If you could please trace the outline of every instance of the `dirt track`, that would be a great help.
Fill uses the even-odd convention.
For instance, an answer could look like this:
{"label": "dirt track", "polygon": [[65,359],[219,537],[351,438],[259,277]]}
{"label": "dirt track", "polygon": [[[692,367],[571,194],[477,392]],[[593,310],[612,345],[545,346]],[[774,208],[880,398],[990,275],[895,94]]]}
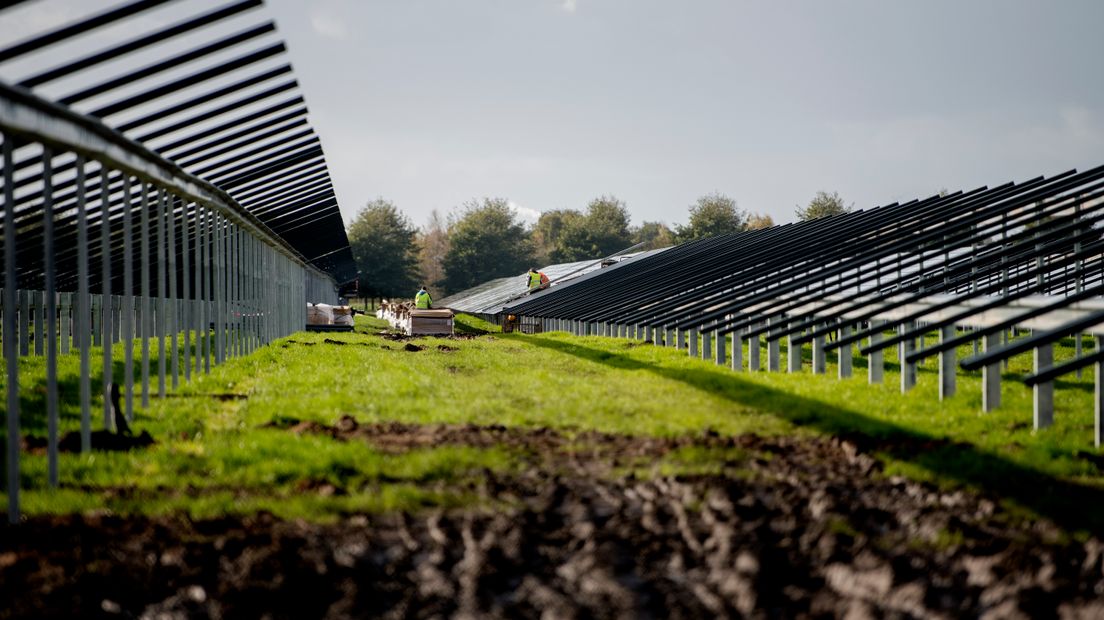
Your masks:
{"label": "dirt track", "polygon": [[[441,443],[505,445],[531,450],[532,466],[510,477],[487,475],[481,493],[510,509],[354,517],[328,527],[265,517],[199,522],[88,517],[34,519],[17,530],[0,528],[0,600],[15,602],[0,608],[2,616],[128,615],[154,617],[304,617],[481,615],[574,617],[747,616],[1051,617],[1104,618],[1104,543],[1094,537],[1078,543],[1047,522],[1020,522],[1003,513],[987,498],[881,476],[876,461],[840,440],[710,436],[662,440],[590,434],[570,440],[550,431],[518,431],[497,427],[356,426],[345,420],[332,427],[294,425],[294,432],[323,432],[396,450]],[[662,477],[611,476],[611,463],[634,461],[688,446],[731,449],[733,474]]]}

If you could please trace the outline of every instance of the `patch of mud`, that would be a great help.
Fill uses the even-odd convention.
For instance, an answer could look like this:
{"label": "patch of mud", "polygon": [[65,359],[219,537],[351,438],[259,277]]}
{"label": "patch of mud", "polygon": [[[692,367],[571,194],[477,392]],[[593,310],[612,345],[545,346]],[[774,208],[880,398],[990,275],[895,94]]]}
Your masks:
{"label": "patch of mud", "polygon": [[403,350],[409,352],[418,352],[423,350],[426,348],[421,346],[410,343],[404,344]]}
{"label": "patch of mud", "polygon": [[[735,478],[717,475],[617,479],[531,467],[507,474],[485,473],[478,491],[504,508],[351,517],[331,526],[279,520],[266,515],[192,522],[181,518],[129,519],[101,516],[35,518],[0,532],[0,617],[101,617],[107,613],[151,617],[621,617],[1026,617],[1099,617],[1104,610],[1104,542],[1095,537],[1076,543],[1048,522],[1013,521],[984,496],[878,475],[876,462],[839,439],[702,437],[642,441],[643,452],[682,442],[691,446],[732,445],[771,457],[750,461],[755,476]],[[332,430],[386,437],[404,433],[478,441],[492,436],[533,446],[562,446],[568,439],[550,431],[514,431],[493,427],[442,427],[429,430],[398,425],[359,425],[342,419]],[[303,492],[338,495],[343,490],[326,482],[303,482]],[[635,440],[597,434],[595,442]]]}
{"label": "patch of mud", "polygon": [[403,342],[428,338],[446,340],[458,340],[463,341],[479,339],[494,340],[494,336],[490,335],[490,332],[483,331],[474,333],[464,332],[458,332],[447,335],[422,335],[410,336],[397,332],[381,331],[374,334],[389,341]]}
{"label": "patch of mud", "polygon": [[459,350],[459,348],[446,345],[439,345],[435,348],[439,351],[444,352],[454,352]]}
{"label": "patch of mud", "polygon": [[163,397],[172,398],[212,398],[224,402],[236,400],[245,400],[249,398],[248,394],[224,392],[226,393],[168,393]]}
{"label": "patch of mud", "polygon": [[[146,448],[156,443],[148,431],[143,431],[137,435],[121,435],[105,430],[91,431],[91,450],[108,452],[125,451]],[[58,451],[66,453],[80,453],[82,448],[82,439],[79,431],[72,431],[62,436],[58,442]],[[21,450],[30,454],[46,454],[48,446],[48,439],[44,437],[32,436],[28,435],[21,438]]]}

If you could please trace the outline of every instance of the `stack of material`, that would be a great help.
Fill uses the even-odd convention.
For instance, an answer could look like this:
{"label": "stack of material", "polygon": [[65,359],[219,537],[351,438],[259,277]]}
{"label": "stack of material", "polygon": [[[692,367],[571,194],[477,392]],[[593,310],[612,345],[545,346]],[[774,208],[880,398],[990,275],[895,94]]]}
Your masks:
{"label": "stack of material", "polygon": [[314,304],[308,303],[306,327],[307,331],[353,331],[354,327],[353,311],[350,306],[334,306],[327,304]]}
{"label": "stack of material", "polygon": [[333,306],[333,324],[335,325],[353,327],[354,325],[354,312],[352,306]]}
{"label": "stack of material", "polygon": [[307,303],[307,325],[311,326],[324,325],[332,325],[334,322],[334,307],[328,304],[315,304]]}
{"label": "stack of material", "polygon": [[453,311],[446,309],[428,309],[420,310],[410,310],[408,326],[404,331],[409,335],[452,335],[454,326]]}

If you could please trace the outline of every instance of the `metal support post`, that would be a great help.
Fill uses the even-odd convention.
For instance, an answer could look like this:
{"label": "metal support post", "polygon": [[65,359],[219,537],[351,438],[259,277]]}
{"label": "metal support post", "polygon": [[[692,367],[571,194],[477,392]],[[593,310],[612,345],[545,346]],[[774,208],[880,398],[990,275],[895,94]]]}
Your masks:
{"label": "metal support post", "polygon": [[[956,390],[956,374],[957,366],[956,353],[955,349],[950,349],[939,353],[939,396],[940,400],[944,400],[953,396]],[[944,342],[954,338],[956,334],[954,325],[943,326],[940,330],[940,341]]]}
{"label": "metal support post", "polygon": [[48,426],[48,482],[50,487],[57,488],[59,479],[58,470],[58,431],[59,413],[57,371],[58,344],[57,339],[57,301],[55,273],[54,225],[52,175],[52,164],[53,154],[50,146],[44,146],[42,158],[43,162],[43,234],[46,320],[45,324],[47,365],[46,369],[47,381],[46,402]]}
{"label": "metal support post", "polygon": [[[901,342],[898,346],[900,361],[900,385],[901,393],[906,393],[915,386],[917,372],[915,363],[909,362],[905,359],[907,354],[911,352],[915,341],[910,338]],[[905,334],[910,328],[911,324],[902,324],[898,326],[898,334]]]}
{"label": "metal support post", "polygon": [[[777,339],[771,339],[768,332],[767,339],[767,354],[768,370],[772,372],[778,372],[780,369],[780,341]],[[768,325],[775,324],[779,321],[777,319],[773,321],[768,321]]]}
{"label": "metal support post", "polygon": [[795,342],[794,334],[790,334],[787,338],[787,370],[791,373],[797,373],[801,371],[802,367],[802,348],[801,344]]}
{"label": "metal support post", "polygon": [[701,355],[702,359],[707,360],[711,358],[713,354],[712,349],[712,341],[714,333],[702,331],[701,336]]}
{"label": "metal support post", "polygon": [[688,355],[691,357],[698,357],[699,352],[698,333],[698,328],[691,328],[687,330],[688,346]]}
{"label": "metal support post", "polygon": [[158,338],[158,394],[160,398],[164,398],[166,394],[166,365],[168,354],[166,350],[167,312],[166,295],[167,297],[166,262],[167,258],[166,229],[167,218],[166,213],[167,193],[162,189],[158,192],[157,207],[157,291],[158,295],[156,313],[156,331]]}
{"label": "metal support post", "polygon": [[[6,433],[7,437],[5,470],[7,475],[5,485],[8,502],[7,511],[9,523],[16,524],[20,519],[19,487],[20,473],[19,469],[20,443],[19,419],[20,413],[17,348],[15,339],[11,337],[16,331],[15,319],[16,289],[18,285],[16,263],[16,236],[13,163],[14,146],[12,136],[5,133],[3,144],[4,210],[3,214],[4,232],[3,340],[2,344],[6,369]],[[83,168],[83,159],[78,157],[77,165]]]}
{"label": "metal support post", "polygon": [[[1104,360],[1095,362],[1094,367],[1095,374],[1094,383],[1094,446],[1099,449],[1104,441],[1104,423],[1101,422],[1104,417]],[[1104,350],[1104,336],[1094,336],[1096,351]]]}
{"label": "metal support post", "polygon": [[[1051,426],[1054,418],[1053,381],[1046,381],[1033,385],[1033,405],[1034,429],[1037,430]],[[1052,366],[1053,362],[1053,352],[1052,345],[1048,343],[1035,348],[1033,357],[1034,365],[1034,372],[1038,373]]]}
{"label": "metal support post", "polygon": [[[1000,406],[1001,398],[1001,367],[1000,362],[995,362],[982,367],[982,412],[991,412]],[[987,352],[1000,345],[1000,334],[992,333],[983,337],[983,350]]]}
{"label": "metal support post", "polygon": [[[868,384],[879,384],[883,382],[884,378],[884,349],[879,349],[868,354]],[[881,328],[871,333],[868,340],[870,345],[874,345],[881,342],[883,338]],[[880,328],[884,323],[884,321],[878,320],[872,320],[871,326]]]}
{"label": "metal support post", "polygon": [[687,345],[687,332],[685,328],[681,327],[677,329],[676,342],[676,347],[680,350],[685,349]]}
{"label": "metal support post", "polygon": [[111,278],[111,236],[109,216],[110,201],[107,187],[111,181],[109,172],[105,169],[101,171],[104,187],[101,191],[100,204],[100,262],[101,266],[102,326],[103,331],[102,346],[102,379],[101,394],[103,398],[102,409],[104,429],[110,431],[114,429],[114,424],[111,397],[111,387],[113,382],[112,337],[111,332],[113,325]]}
{"label": "metal support post", "polygon": [[81,453],[88,453],[91,449],[91,428],[90,415],[91,397],[90,368],[90,317],[91,309],[88,279],[88,240],[85,184],[85,158],[79,154],[75,162],[76,168],[78,243],[78,296],[77,319],[75,327],[77,346],[80,352],[80,379],[81,437]]}
{"label": "metal support post", "polygon": [[717,331],[713,332],[713,337],[716,341],[715,354],[715,360],[718,365],[725,365],[726,361],[727,336]]}
{"label": "metal support post", "polygon": [[151,307],[150,299],[151,295],[150,284],[150,264],[149,195],[150,186],[143,182],[142,187],[140,224],[141,246],[141,261],[140,265],[141,297],[140,322],[141,330],[141,348],[142,408],[149,408],[150,347],[149,340],[151,333],[151,323],[150,319]]}
{"label": "metal support post", "polygon": [[179,331],[177,310],[179,295],[177,289],[176,258],[175,239],[176,233],[175,218],[175,197],[169,195],[167,201],[167,227],[166,236],[167,240],[168,280],[168,303],[167,330],[170,337],[171,386],[174,390],[178,387],[179,379],[179,364],[178,335]]}
{"label": "metal support post", "polygon": [[825,374],[826,370],[826,360],[825,335],[815,336],[812,342],[812,373],[818,375]]}
{"label": "metal support post", "polygon": [[[838,347],[838,378],[843,379],[852,377],[852,345]],[[841,340],[850,336],[852,326],[844,324],[838,329],[838,336]]]}
{"label": "metal support post", "polygon": [[[748,352],[748,370],[751,372],[759,371],[761,369],[760,364],[760,335],[753,336],[749,336],[747,340]],[[751,327],[756,327],[756,324]]]}

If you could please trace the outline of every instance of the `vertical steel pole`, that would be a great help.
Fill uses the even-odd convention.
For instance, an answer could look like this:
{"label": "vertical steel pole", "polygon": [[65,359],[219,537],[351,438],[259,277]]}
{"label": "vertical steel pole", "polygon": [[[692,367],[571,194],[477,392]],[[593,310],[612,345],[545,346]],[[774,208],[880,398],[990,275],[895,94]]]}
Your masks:
{"label": "vertical steel pole", "polygon": [[[883,382],[884,378],[884,349],[879,349],[870,353],[868,357],[868,383],[873,384],[879,384]],[[882,332],[881,328],[884,323],[882,320],[875,319],[871,321],[870,326],[878,328],[869,337],[868,341],[871,346],[881,342],[882,338]]]}
{"label": "vertical steel pole", "polygon": [[[755,372],[761,370],[761,365],[760,361],[761,357],[760,348],[760,334],[752,336],[750,334],[747,340],[748,352],[748,368],[749,372]],[[758,327],[758,322],[749,326],[753,330]],[[735,356],[734,361],[735,364]]]}
{"label": "vertical steel pole", "polygon": [[195,256],[195,291],[196,305],[195,309],[196,323],[196,344],[195,371],[197,375],[203,370],[203,361],[206,356],[206,349],[207,337],[205,303],[206,296],[204,287],[207,276],[204,256],[205,238],[205,225],[206,213],[203,207],[197,202],[195,219],[196,223]]}
{"label": "vertical steel pole", "polygon": [[[956,349],[950,349],[939,353],[939,398],[942,400],[952,397],[956,391],[956,372],[957,368],[956,353]],[[940,334],[940,341],[945,342],[955,337],[955,327],[952,325],[941,327]]]}
{"label": "vertical steel pole", "polygon": [[[781,367],[780,352],[780,341],[777,337],[772,339],[769,330],[765,335],[767,342],[767,367],[770,372],[779,372]],[[783,320],[781,316],[772,320],[768,320],[768,326],[776,325]]]}
{"label": "vertical steel pole", "polygon": [[203,328],[205,336],[204,343],[204,373],[209,375],[211,363],[212,347],[210,326],[214,317],[212,299],[214,289],[212,281],[213,276],[212,259],[214,233],[213,228],[213,221],[214,215],[212,211],[206,211],[204,221],[204,250],[203,254],[204,270],[204,308],[203,312],[204,318]]}
{"label": "vertical steel pole", "polygon": [[[914,387],[916,382],[916,367],[915,363],[906,361],[905,357],[913,349],[914,341],[911,337],[899,343],[900,371],[900,387],[901,393],[906,393]],[[902,323],[898,327],[899,334],[903,334],[910,328],[909,324]]]}
{"label": "vertical steel pole", "polygon": [[716,344],[715,353],[716,357],[715,358],[716,364],[722,366],[726,364],[726,352],[728,336],[718,330],[714,332]]}
{"label": "vertical steel pole", "polygon": [[91,392],[90,377],[90,298],[88,282],[88,242],[87,217],[85,199],[85,158],[78,154],[76,163],[78,246],[78,296],[76,330],[77,339],[80,352],[80,371],[81,449],[84,454],[91,450],[91,434],[90,411]]}
{"label": "vertical steel pole", "polygon": [[169,194],[167,202],[167,228],[166,235],[168,244],[167,248],[168,262],[168,331],[170,339],[171,371],[171,387],[175,390],[179,384],[178,314],[177,310],[180,297],[177,290],[176,249],[176,205],[179,199]]}
{"label": "vertical steel pole", "polygon": [[125,416],[128,421],[133,420],[134,359],[133,350],[135,334],[135,311],[133,281],[133,209],[131,189],[132,183],[129,173],[123,176],[123,250],[124,254],[123,293],[123,328],[125,399]]}
{"label": "vertical steel pole", "polygon": [[140,278],[141,282],[141,310],[140,314],[142,359],[141,366],[142,390],[142,408],[149,408],[150,349],[149,340],[151,333],[150,316],[151,308],[150,299],[151,295],[150,286],[150,266],[149,193],[150,187],[148,183],[143,183],[142,187],[140,220],[141,248]]}
{"label": "vertical steel pole", "polygon": [[802,367],[802,346],[794,341],[797,334],[790,334],[787,338],[787,368],[789,373],[797,373],[801,371]]}
{"label": "vertical steel pole", "polygon": [[[1001,366],[1000,361],[992,364],[985,365],[982,369],[982,406],[983,412],[991,412],[1000,406],[1001,396]],[[1000,334],[992,333],[984,336],[983,343],[983,351],[987,352],[992,350],[1000,345]]]}
{"label": "vertical steel pole", "polygon": [[[852,349],[851,345],[838,347],[838,378],[843,379],[852,377]],[[838,336],[841,340],[850,336],[851,332],[851,325],[845,324],[838,329]]]}
{"label": "vertical steel pole", "polygon": [[55,274],[53,192],[52,179],[52,165],[53,153],[50,146],[44,146],[42,158],[43,164],[43,235],[46,309],[47,363],[47,387],[46,400],[48,427],[48,473],[49,485],[55,489],[58,485],[58,398],[57,365],[58,346],[57,337],[57,299]]}
{"label": "vertical steel pole", "polygon": [[111,332],[113,325],[113,309],[111,283],[110,196],[111,175],[107,169],[101,169],[100,212],[100,254],[101,272],[102,318],[101,322],[103,331],[102,346],[102,381],[101,392],[103,400],[102,407],[104,429],[110,431],[113,427],[111,395],[111,388],[113,381],[112,337]]}
{"label": "vertical steel pole", "polygon": [[818,375],[826,373],[826,360],[825,335],[814,336],[812,344],[812,373]]}
{"label": "vertical steel pole", "polygon": [[[1095,378],[1094,383],[1094,446],[1099,449],[1104,441],[1104,424],[1102,424],[1102,418],[1104,418],[1104,361],[1097,361],[1094,365]],[[1104,336],[1094,336],[1096,351],[1104,350]]]}
{"label": "vertical steel pole", "polygon": [[189,237],[191,225],[188,215],[188,202],[181,202],[181,225],[182,292],[183,317],[181,322],[183,329],[183,364],[185,381],[190,383],[191,375],[191,330],[193,323],[194,306],[191,300],[191,275]]}
{"label": "vertical steel pole", "polygon": [[214,259],[215,341],[215,364],[221,364],[224,360],[224,339],[225,315],[223,303],[223,284],[225,280],[223,269],[222,243],[223,223],[221,214],[215,212],[214,217],[214,235],[213,240]]}
{"label": "vertical steel pole", "polygon": [[[1054,387],[1053,381],[1046,381],[1033,385],[1033,407],[1034,429],[1038,430],[1053,425],[1054,411],[1053,391]],[[1033,359],[1034,363],[1034,372],[1038,373],[1051,367],[1053,363],[1053,352],[1052,345],[1048,343],[1039,346],[1034,349]]]}
{"label": "vertical steel pole", "polygon": [[166,394],[166,372],[167,368],[166,335],[167,328],[166,287],[167,282],[166,273],[166,257],[167,190],[159,189],[157,201],[157,288],[158,296],[156,314],[156,331],[158,338],[158,396],[163,399]]}
{"label": "vertical steel pole", "polygon": [[20,519],[19,488],[19,459],[20,453],[18,364],[16,342],[12,337],[15,332],[15,292],[17,287],[15,217],[13,162],[14,145],[11,134],[5,134],[3,144],[4,214],[4,253],[5,263],[3,329],[3,347],[6,366],[7,426],[6,466],[7,472],[6,488],[8,499],[8,521],[13,524],[18,523]]}

